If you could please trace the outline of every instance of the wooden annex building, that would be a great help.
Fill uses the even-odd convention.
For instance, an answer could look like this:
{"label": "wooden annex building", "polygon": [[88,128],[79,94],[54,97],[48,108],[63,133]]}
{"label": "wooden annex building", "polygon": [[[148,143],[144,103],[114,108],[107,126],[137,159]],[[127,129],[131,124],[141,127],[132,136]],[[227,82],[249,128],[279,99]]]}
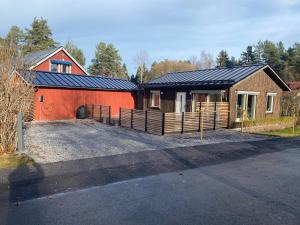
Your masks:
{"label": "wooden annex building", "polygon": [[241,112],[243,112],[245,119],[254,119],[268,117],[279,117],[281,114],[281,101],[283,91],[291,91],[287,85],[276,73],[269,65],[261,64],[257,65],[251,65],[239,66],[231,68],[217,68],[211,69],[170,73],[148,82],[143,86],[144,90],[144,109],[158,110],[164,112],[174,112],[178,113],[185,112],[198,112],[201,104],[208,102],[227,102],[229,105],[229,127],[235,126],[236,122],[240,122],[241,118]]}

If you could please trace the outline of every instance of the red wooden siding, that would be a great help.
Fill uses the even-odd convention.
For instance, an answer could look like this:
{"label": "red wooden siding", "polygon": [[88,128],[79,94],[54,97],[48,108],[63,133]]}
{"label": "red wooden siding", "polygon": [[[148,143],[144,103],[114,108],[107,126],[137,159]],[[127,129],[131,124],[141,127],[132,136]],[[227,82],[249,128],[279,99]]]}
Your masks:
{"label": "red wooden siding", "polygon": [[72,62],[72,66],[71,71],[72,74],[83,75],[88,75],[71,59],[68,55],[64,54],[66,53],[62,50],[60,51],[34,68],[33,69],[33,70],[46,71],[50,71],[50,61],[53,60],[62,60],[70,62]]}
{"label": "red wooden siding", "polygon": [[[79,106],[87,104],[104,105],[111,106],[112,117],[118,117],[119,113],[119,108],[121,107],[130,109],[134,109],[135,105],[135,97],[133,93],[129,91],[127,92],[116,91],[82,90],[59,89],[43,88],[39,88],[35,94],[35,113],[34,120],[41,120],[45,121],[54,120],[73,119],[76,118],[76,111]],[[40,96],[43,96],[44,102],[39,102]]]}

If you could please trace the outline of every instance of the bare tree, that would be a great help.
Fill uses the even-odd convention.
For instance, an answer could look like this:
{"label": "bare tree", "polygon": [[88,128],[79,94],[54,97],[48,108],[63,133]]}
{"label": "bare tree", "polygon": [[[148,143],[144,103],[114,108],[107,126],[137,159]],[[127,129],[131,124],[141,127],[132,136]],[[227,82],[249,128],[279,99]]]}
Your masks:
{"label": "bare tree", "polygon": [[203,51],[202,51],[199,60],[197,56],[192,56],[190,59],[191,64],[192,64],[198,69],[210,69],[214,67],[215,66],[215,62],[212,55]]}
{"label": "bare tree", "polygon": [[134,60],[138,68],[139,66],[140,70],[140,82],[143,83],[143,79],[145,72],[144,70],[145,68],[144,64],[145,65],[147,64],[149,60],[149,56],[147,52],[145,50],[141,50],[135,55]]}
{"label": "bare tree", "polygon": [[[21,58],[15,48],[8,46],[4,45],[0,45],[0,155],[6,153],[14,153],[16,146],[17,142],[16,127],[16,112],[22,112],[26,113],[31,108],[34,91],[34,88],[23,79],[17,75],[16,70],[24,68]],[[31,75],[28,73],[28,77]]]}

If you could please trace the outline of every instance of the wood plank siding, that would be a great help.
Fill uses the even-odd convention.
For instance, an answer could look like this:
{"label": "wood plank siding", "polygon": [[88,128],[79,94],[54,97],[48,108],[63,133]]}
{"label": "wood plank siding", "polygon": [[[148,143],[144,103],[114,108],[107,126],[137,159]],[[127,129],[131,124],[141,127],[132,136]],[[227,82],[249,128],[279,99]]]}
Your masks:
{"label": "wood plank siding", "polygon": [[[230,114],[230,127],[234,126],[236,117],[236,111],[237,91],[243,91],[260,92],[257,96],[256,103],[256,108],[255,117],[256,119],[260,118],[269,117],[279,117],[281,113],[281,108],[282,90],[268,75],[264,70],[259,70],[252,75],[236,84],[229,89]],[[266,113],[266,109],[267,93],[278,93],[274,98],[274,107],[272,113]]]}

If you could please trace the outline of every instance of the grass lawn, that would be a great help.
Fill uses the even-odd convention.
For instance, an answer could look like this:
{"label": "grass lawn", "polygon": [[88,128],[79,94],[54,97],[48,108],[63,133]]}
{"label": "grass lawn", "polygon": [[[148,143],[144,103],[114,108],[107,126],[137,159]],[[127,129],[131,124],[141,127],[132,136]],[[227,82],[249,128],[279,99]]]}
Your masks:
{"label": "grass lawn", "polygon": [[268,135],[284,137],[287,137],[300,136],[300,126],[299,126],[295,128],[295,134],[293,134],[293,129],[291,128],[284,129],[282,130],[268,131],[262,132],[258,132],[258,134]]}
{"label": "grass lawn", "polygon": [[3,168],[12,168],[28,164],[31,164],[35,161],[29,157],[25,154],[21,154],[9,155],[5,154],[0,156],[0,169]]}

